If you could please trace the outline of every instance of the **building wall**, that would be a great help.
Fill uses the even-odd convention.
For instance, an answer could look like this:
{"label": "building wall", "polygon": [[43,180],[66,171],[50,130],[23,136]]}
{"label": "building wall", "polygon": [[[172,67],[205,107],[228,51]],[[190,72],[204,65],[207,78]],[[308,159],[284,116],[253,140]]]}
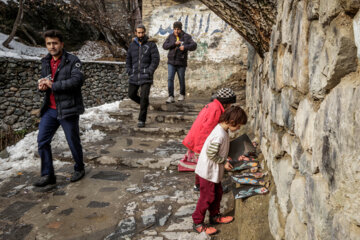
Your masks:
{"label": "building wall", "polygon": [[[204,5],[198,1],[148,0],[143,0],[143,22],[147,29],[149,36],[154,37],[158,40],[157,45],[159,49],[161,57],[161,62],[159,67],[155,74],[155,87],[162,88],[167,91],[167,51],[163,50],[162,46],[167,36],[172,33],[172,23],[180,20],[183,24],[183,30],[191,35],[198,45],[197,50],[189,53],[188,67],[186,73],[187,92],[190,93],[199,90],[211,90],[224,83],[227,78],[233,73],[242,70],[246,66],[247,47],[244,40],[240,37],[238,33],[225,22],[218,17]],[[176,85],[178,88],[178,82],[176,78]]]}
{"label": "building wall", "polygon": [[[0,57],[0,128],[5,129],[10,126],[15,129],[31,128],[37,122],[40,106],[43,100],[43,94],[37,90],[37,81],[40,77],[41,64],[39,60],[26,60],[11,58],[6,58]],[[84,62],[82,66],[85,77],[85,82],[82,91],[85,107],[91,107],[123,99],[127,94],[127,84],[128,78],[123,63],[119,64],[92,62]]]}

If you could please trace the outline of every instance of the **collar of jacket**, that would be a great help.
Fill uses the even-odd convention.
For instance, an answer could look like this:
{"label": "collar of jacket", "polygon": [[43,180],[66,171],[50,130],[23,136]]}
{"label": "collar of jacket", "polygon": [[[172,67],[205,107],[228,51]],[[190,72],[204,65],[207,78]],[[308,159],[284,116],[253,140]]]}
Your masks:
{"label": "collar of jacket", "polygon": [[[67,52],[63,49],[63,53],[61,57],[62,57],[61,63],[65,61],[66,60],[67,60],[69,53]],[[52,60],[52,54],[51,56],[49,52],[45,57],[41,59],[41,61],[46,62],[50,62],[51,58]]]}
{"label": "collar of jacket", "polygon": [[[142,45],[143,44],[144,44],[148,41],[148,37],[146,34],[143,39]],[[140,47],[140,44],[138,40],[138,37],[135,37],[134,40]]]}
{"label": "collar of jacket", "polygon": [[[179,38],[184,37],[182,36],[186,33],[182,30],[179,35]],[[172,34],[176,37],[174,33]]]}

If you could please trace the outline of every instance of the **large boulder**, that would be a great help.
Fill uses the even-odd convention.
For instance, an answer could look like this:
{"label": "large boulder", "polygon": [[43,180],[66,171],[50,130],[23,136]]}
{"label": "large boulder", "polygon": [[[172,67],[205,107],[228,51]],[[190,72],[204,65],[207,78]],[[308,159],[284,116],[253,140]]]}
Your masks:
{"label": "large boulder", "polygon": [[331,188],[334,193],[332,199],[333,204],[340,207],[343,214],[350,220],[360,226],[360,186],[357,184],[360,180],[360,150],[359,146],[360,138],[360,113],[359,109],[360,103],[360,70],[345,77],[339,85],[335,87],[322,103],[316,117],[315,124],[314,144],[313,153],[313,158],[318,161],[319,169],[327,183]]}
{"label": "large boulder", "polygon": [[314,125],[315,117],[316,117],[314,108],[312,102],[308,99],[306,98],[300,102],[295,118],[295,133],[299,138],[301,141],[302,146],[304,150],[306,150],[311,151],[313,144]]}
{"label": "large boulder", "polygon": [[305,190],[306,204],[306,208],[308,216],[309,216],[307,226],[307,234],[309,239],[328,240],[332,240],[332,235],[331,237],[332,230],[333,210],[330,204],[330,191],[327,183],[321,174],[317,174],[315,175],[306,177],[306,186]]}
{"label": "large boulder", "polygon": [[286,220],[285,231],[285,239],[307,240],[308,239],[306,229],[306,225],[301,222],[300,221],[295,209],[293,209],[289,215]]}
{"label": "large boulder", "polygon": [[279,207],[282,214],[285,218],[291,210],[290,191],[292,182],[295,176],[295,171],[292,166],[291,156],[286,155],[280,159],[273,159],[271,165],[271,170],[276,187],[276,192],[279,204]]}
{"label": "large boulder", "polygon": [[[357,66],[356,46],[354,40],[352,19],[344,13],[341,13],[332,21],[326,32],[326,39],[320,55],[318,64],[315,66],[315,70],[312,78],[310,78],[310,91],[313,98],[323,99],[330,89],[336,86],[340,82],[341,78],[356,70]],[[332,6],[333,1],[326,1]]]}
{"label": "large boulder", "polygon": [[270,231],[275,240],[281,240],[284,238],[285,232],[284,234],[283,222],[284,222],[281,218],[281,214],[278,209],[278,206],[276,202],[276,196],[274,195],[270,197],[269,208],[268,214]]}

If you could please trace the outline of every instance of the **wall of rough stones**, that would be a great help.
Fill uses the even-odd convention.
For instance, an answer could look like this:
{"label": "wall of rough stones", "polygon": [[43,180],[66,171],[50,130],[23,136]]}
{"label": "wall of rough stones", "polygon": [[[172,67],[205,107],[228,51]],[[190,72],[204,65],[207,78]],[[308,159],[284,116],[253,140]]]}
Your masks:
{"label": "wall of rough stones", "polygon": [[[0,129],[7,129],[8,125],[15,129],[19,129],[30,128],[34,125],[38,118],[39,111],[43,96],[37,89],[37,80],[39,79],[41,66],[40,60],[35,60],[8,58],[0,57]],[[85,75],[85,83],[82,89],[85,107],[90,107],[123,99],[127,94],[127,75],[124,68],[126,66],[122,63],[116,64],[112,63],[90,62],[84,62],[82,67]]]}
{"label": "wall of rough stones", "polygon": [[246,100],[251,124],[261,142],[261,149],[274,178],[276,190],[270,201],[268,214],[271,233],[275,239],[322,239],[360,239],[360,84],[360,70],[359,66],[360,54],[360,1],[356,0],[277,0],[277,23],[273,26],[269,52],[262,59],[253,49],[249,49]]}
{"label": "wall of rough stones", "polygon": [[[160,52],[161,62],[154,76],[154,86],[163,89],[167,93],[167,55],[168,51],[163,50],[162,46],[165,40],[173,31],[173,22],[180,21],[183,23],[183,30],[191,35],[198,45],[197,50],[193,52],[189,52],[188,63],[188,67],[186,71],[186,84],[187,92],[191,93],[197,90],[211,90],[223,84],[230,75],[241,70],[246,71],[246,66],[247,46],[244,40],[231,26],[221,19],[213,12],[200,2],[195,0],[185,0],[181,1],[173,0],[143,0],[143,22],[147,29],[148,35],[157,39],[157,45]],[[178,81],[176,76],[175,81],[175,88],[179,86]]]}

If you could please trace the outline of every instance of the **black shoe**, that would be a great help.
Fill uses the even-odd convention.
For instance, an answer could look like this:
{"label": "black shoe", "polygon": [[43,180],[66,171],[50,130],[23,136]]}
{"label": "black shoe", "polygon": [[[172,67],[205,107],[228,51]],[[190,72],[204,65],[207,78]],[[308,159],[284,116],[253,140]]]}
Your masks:
{"label": "black shoe", "polygon": [[139,128],[144,128],[145,126],[145,122],[139,121],[137,125]]}
{"label": "black shoe", "polygon": [[78,181],[83,178],[85,174],[85,170],[80,170],[82,171],[74,171],[74,172],[71,177],[70,180],[70,182],[74,182]]}
{"label": "black shoe", "polygon": [[200,185],[199,184],[195,184],[193,188],[194,191],[196,192],[200,192]]}
{"label": "black shoe", "polygon": [[44,187],[50,184],[56,184],[56,176],[54,175],[45,175],[41,177],[40,176],[40,180],[39,178],[36,182],[34,182],[33,186],[40,187]]}

